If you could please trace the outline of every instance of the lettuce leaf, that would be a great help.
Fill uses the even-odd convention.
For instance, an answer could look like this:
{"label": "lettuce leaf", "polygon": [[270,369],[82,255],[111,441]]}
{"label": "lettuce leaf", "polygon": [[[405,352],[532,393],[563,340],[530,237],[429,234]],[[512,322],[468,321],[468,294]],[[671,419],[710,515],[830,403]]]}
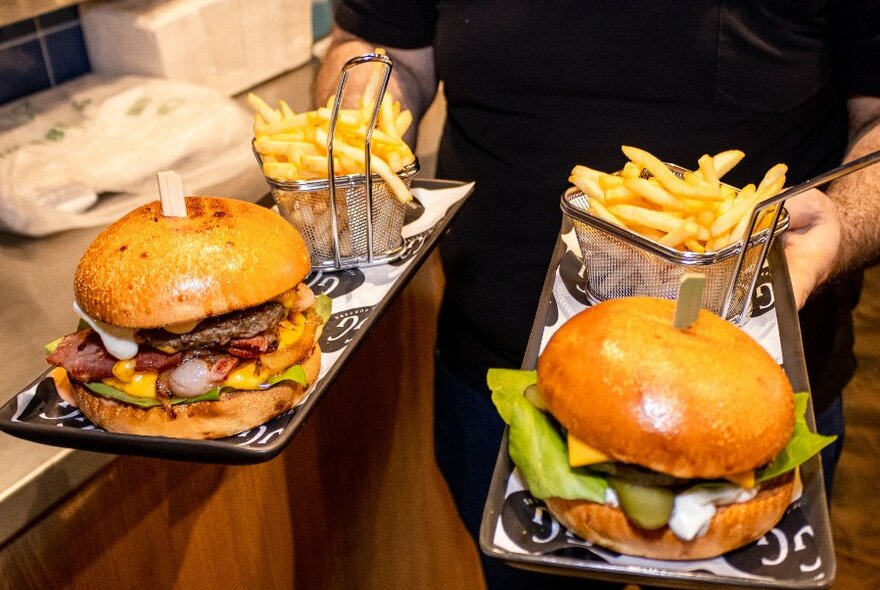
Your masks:
{"label": "lettuce leaf", "polygon": [[536,383],[536,372],[502,369],[490,369],[487,375],[487,382],[492,392],[492,400],[502,418],[509,426],[509,451],[511,458],[523,475],[531,494],[538,498],[556,497],[570,499],[584,499],[604,504],[607,482],[604,476],[592,473],[583,468],[573,468],[569,465],[565,440],[548,416],[533,405],[524,397],[523,392],[530,385]]}
{"label": "lettuce leaf", "polygon": [[291,380],[304,386],[307,384],[307,380],[305,372],[302,366],[297,364],[290,367],[281,373],[271,378],[266,382],[270,385],[274,385],[282,381]]}
{"label": "lettuce leaf", "polygon": [[162,405],[158,399],[151,397],[143,397],[133,396],[100,382],[92,382],[90,383],[84,383],[86,387],[97,394],[124,402],[138,407],[147,408]]}
{"label": "lettuce leaf", "polygon": [[171,404],[173,405],[198,402],[199,401],[216,401],[220,399],[220,395],[224,387],[218,386],[198,396],[187,398],[171,398]]}
{"label": "lettuce leaf", "polygon": [[792,435],[787,445],[771,463],[756,473],[756,482],[766,481],[793,469],[802,464],[826,446],[836,440],[837,436],[825,436],[810,431],[805,418],[809,396],[807,392],[795,393],[795,422]]}
{"label": "lettuce leaf", "polygon": [[57,348],[60,343],[64,337],[60,337],[45,345],[44,346],[44,354],[48,355],[52,354]]}
{"label": "lettuce leaf", "polygon": [[[84,383],[84,385],[92,391],[100,395],[143,408],[148,408],[162,405],[158,398],[133,396],[115,388],[100,382]],[[194,403],[200,401],[215,401],[219,399],[222,388],[218,386],[198,396],[187,398],[171,398],[171,404],[174,405],[188,403]]]}
{"label": "lettuce leaf", "polygon": [[315,310],[322,319],[325,324],[329,320],[332,310],[332,300],[328,295],[321,293],[316,296]]}

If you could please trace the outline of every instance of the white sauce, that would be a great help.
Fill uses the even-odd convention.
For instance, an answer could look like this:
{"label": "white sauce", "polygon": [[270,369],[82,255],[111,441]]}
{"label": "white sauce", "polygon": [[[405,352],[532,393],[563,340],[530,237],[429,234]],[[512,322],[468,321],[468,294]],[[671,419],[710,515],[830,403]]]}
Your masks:
{"label": "white sauce", "polygon": [[606,487],[605,496],[605,504],[614,507],[619,507],[619,500],[617,495],[614,489],[610,485]]}
{"label": "white sauce", "polygon": [[676,495],[672,512],[668,525],[675,535],[685,541],[689,541],[706,533],[710,522],[716,511],[715,507],[749,501],[758,493],[758,486],[748,489],[731,484],[707,487],[701,486],[696,486]]}
{"label": "white sauce", "polygon": [[93,319],[83,312],[75,300],[73,306],[75,313],[87,323],[100,337],[107,351],[114,357],[120,360],[125,360],[133,358],[138,353],[138,345],[134,338],[135,329],[115,326]]}

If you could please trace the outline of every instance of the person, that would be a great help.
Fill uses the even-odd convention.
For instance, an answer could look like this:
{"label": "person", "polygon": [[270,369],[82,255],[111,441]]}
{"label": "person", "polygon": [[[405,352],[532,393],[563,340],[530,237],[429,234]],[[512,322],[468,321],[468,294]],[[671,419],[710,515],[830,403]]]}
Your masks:
{"label": "person", "polygon": [[[384,47],[395,63],[390,89],[419,120],[442,82],[448,111],[438,154],[437,177],[476,181],[476,188],[440,247],[446,281],[439,319],[435,391],[435,454],[463,521],[475,540],[503,428],[485,386],[487,368],[520,366],[561,219],[559,201],[574,163],[612,171],[623,165],[620,145],[636,145],[677,164],[696,162],[700,155],[737,147],[747,155],[725,180],[737,186],[756,181],[777,161],[788,164],[788,185],[799,182],[880,147],[880,3],[850,0],[803,3],[766,2],[708,3],[692,0],[673,3],[498,0],[441,3],[413,0],[338,0],[331,42],[314,87],[319,103],[333,92],[341,65],[352,56]],[[782,237],[799,315],[807,367],[819,431],[840,437],[823,456],[829,490],[843,441],[842,390],[855,371],[852,313],[861,292],[861,268],[876,261],[880,248],[880,166],[874,166],[786,202],[792,226]],[[484,574],[490,587],[546,587],[547,581],[483,557]]]}

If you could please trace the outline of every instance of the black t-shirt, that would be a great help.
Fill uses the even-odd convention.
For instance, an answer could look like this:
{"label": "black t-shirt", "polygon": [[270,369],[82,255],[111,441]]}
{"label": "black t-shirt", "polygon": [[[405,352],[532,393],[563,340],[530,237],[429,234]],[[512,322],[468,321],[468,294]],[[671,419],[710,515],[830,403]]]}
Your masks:
{"label": "black t-shirt", "polygon": [[[339,0],[335,15],[340,27],[380,46],[406,48],[433,46],[437,75],[443,82],[448,108],[438,161],[438,177],[476,181],[476,189],[440,248],[447,282],[437,342],[446,361],[475,387],[483,387],[488,366],[519,367],[562,218],[559,202],[574,163],[614,171],[626,161],[618,147],[627,144],[647,149],[665,160],[692,166],[702,154],[737,148],[747,156],[724,180],[736,186],[758,181],[773,163],[788,163],[790,184],[839,165],[847,142],[846,96],[850,93],[880,95],[880,5],[874,1],[750,2],[638,2],[633,0],[532,2],[517,0],[450,1],[390,0]],[[853,276],[816,294],[801,313],[806,360],[817,409],[822,409],[852,376],[854,366],[851,312],[858,299],[859,277]]]}

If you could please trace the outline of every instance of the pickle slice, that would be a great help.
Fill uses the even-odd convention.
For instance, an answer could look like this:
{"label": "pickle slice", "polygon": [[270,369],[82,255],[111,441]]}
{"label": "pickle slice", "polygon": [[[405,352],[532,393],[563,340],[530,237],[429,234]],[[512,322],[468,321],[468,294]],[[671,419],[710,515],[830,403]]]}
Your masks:
{"label": "pickle slice", "polygon": [[621,509],[632,522],[641,528],[650,530],[660,528],[667,524],[671,515],[674,501],[674,494],[670,489],[651,486],[646,486],[617,478],[610,477],[608,481],[617,494]]}
{"label": "pickle slice", "polygon": [[541,411],[548,411],[548,408],[541,394],[537,384],[532,384],[527,387],[524,392],[524,395],[529,402]]}

